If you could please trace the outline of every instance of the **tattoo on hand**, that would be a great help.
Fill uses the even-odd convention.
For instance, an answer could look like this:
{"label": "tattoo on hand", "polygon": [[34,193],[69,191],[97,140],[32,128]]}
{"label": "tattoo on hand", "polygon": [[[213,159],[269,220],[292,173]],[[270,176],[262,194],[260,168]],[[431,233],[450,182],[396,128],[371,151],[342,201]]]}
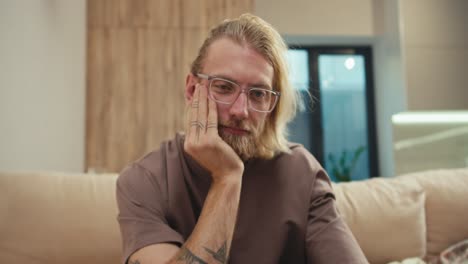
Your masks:
{"label": "tattoo on hand", "polygon": [[224,244],[219,248],[217,252],[215,252],[205,247],[205,249],[209,254],[213,256],[213,258],[217,260],[218,262],[223,264],[227,263],[227,244],[225,241]]}
{"label": "tattoo on hand", "polygon": [[177,260],[184,260],[187,262],[185,263],[203,264],[207,264],[207,262],[206,262],[197,256],[193,254],[190,250],[184,247],[182,247],[179,257],[178,256]]}
{"label": "tattoo on hand", "polygon": [[131,261],[129,260],[128,264],[141,264],[139,260]]}

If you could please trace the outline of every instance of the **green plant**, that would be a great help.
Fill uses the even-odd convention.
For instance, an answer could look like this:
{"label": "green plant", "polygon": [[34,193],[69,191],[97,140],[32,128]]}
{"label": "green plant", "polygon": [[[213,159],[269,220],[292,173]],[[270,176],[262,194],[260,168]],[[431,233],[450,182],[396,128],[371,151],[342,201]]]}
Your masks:
{"label": "green plant", "polygon": [[365,146],[360,146],[352,152],[351,160],[348,157],[348,152],[346,149],[342,152],[338,162],[335,157],[332,153],[329,153],[328,158],[332,167],[331,172],[335,178],[337,180],[341,182],[346,182],[351,181],[351,176],[355,166],[359,158],[366,148]]}

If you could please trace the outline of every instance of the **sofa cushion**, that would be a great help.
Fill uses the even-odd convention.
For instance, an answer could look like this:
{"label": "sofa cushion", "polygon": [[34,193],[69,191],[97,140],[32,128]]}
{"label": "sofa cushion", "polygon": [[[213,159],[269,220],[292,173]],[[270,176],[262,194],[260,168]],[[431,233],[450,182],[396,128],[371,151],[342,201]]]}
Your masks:
{"label": "sofa cushion", "polygon": [[78,263],[118,263],[120,259],[120,235],[116,219],[117,211],[115,200],[115,184],[117,175],[98,175],[51,173],[0,173],[0,263],[27,263],[38,264],[65,263],[69,264]]}
{"label": "sofa cushion", "polygon": [[405,259],[409,257],[424,257],[426,247],[425,230],[425,214],[424,209],[425,195],[420,185],[414,182],[401,182],[395,178],[376,178],[365,181],[335,184],[334,187],[339,210],[352,231],[370,263],[376,264]]}
{"label": "sofa cushion", "polygon": [[407,181],[417,181],[424,189],[426,193],[427,235],[427,252],[428,256],[435,256],[448,247],[458,242],[468,238],[468,169],[441,169],[407,174],[397,177]]}

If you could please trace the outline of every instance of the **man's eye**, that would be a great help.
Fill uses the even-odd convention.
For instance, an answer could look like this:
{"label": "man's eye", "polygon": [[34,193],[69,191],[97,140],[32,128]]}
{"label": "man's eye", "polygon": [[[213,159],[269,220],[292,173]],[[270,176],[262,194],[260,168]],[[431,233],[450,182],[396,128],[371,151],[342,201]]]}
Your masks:
{"label": "man's eye", "polygon": [[212,86],[214,87],[216,91],[223,92],[232,92],[234,89],[233,85],[227,82],[224,82],[220,81],[218,82],[214,82]]}
{"label": "man's eye", "polygon": [[233,88],[231,86],[227,85],[216,85],[217,88],[223,90],[230,90]]}
{"label": "man's eye", "polygon": [[263,91],[255,91],[253,92],[255,97],[265,97],[266,95],[267,94]]}
{"label": "man's eye", "polygon": [[253,98],[254,96],[254,99],[264,99],[262,98],[266,97],[266,93],[265,91],[257,90],[251,90],[250,93]]}

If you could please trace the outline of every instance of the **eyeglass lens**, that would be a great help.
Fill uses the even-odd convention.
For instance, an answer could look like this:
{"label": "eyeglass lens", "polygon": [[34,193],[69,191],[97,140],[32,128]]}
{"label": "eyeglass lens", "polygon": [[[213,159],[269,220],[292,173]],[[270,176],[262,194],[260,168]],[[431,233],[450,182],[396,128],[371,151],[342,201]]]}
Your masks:
{"label": "eyeglass lens", "polygon": [[[214,100],[223,103],[230,104],[234,102],[238,97],[241,92],[241,87],[235,83],[220,79],[215,78],[211,80],[209,91]],[[249,88],[247,95],[250,107],[258,111],[270,111],[274,106],[276,102],[276,94],[272,91],[260,88]]]}

